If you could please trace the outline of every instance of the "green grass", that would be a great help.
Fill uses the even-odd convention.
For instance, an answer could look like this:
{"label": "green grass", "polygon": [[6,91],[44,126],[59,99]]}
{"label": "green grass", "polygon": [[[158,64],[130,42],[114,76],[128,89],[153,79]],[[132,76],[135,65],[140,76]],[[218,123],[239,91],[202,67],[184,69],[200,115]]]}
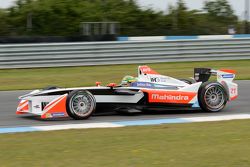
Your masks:
{"label": "green grass", "polygon": [[[70,67],[56,68],[48,68],[26,69],[22,69],[0,70],[0,90],[11,90],[32,89],[41,88],[45,87],[49,85],[56,85],[62,87],[68,87],[87,86],[94,85],[96,81],[100,81],[106,84],[109,82],[115,82],[119,83],[122,77],[126,75],[137,75],[137,68],[138,64],[133,65],[123,65],[101,66]],[[237,61],[219,61],[197,62],[189,62],[167,63],[150,64],[150,67],[163,74],[179,78],[192,77],[193,75],[193,67],[208,67],[216,69],[222,68],[226,68],[233,69],[237,71],[237,79],[250,79],[250,60],[241,60]]]}
{"label": "green grass", "polygon": [[38,167],[43,166],[50,167],[61,167],[66,166],[83,167],[250,167],[250,149],[249,145],[250,141],[250,120],[241,120],[239,121],[209,122],[205,123],[179,124],[173,124],[154,126],[146,126],[104,129],[95,129],[73,130],[46,132],[20,133],[18,134],[4,134],[0,135],[0,166],[17,167]]}

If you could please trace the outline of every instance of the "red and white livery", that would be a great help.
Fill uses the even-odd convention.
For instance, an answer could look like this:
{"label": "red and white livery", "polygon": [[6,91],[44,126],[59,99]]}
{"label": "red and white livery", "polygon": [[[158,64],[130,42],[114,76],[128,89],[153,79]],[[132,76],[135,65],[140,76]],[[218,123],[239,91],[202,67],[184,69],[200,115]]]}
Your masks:
{"label": "red and white livery", "polygon": [[[207,68],[194,68],[194,78],[190,79],[176,79],[168,76],[162,75],[153,70],[147,66],[138,66],[138,77],[136,78],[131,77],[127,80],[123,80],[122,84],[118,85],[112,83],[106,86],[101,86],[100,82],[96,82],[96,86],[90,87],[66,88],[49,87],[42,90],[35,90],[30,93],[23,96],[19,97],[20,101],[16,113],[21,114],[31,113],[39,116],[43,119],[49,118],[66,117],[71,117],[75,119],[87,119],[95,112],[113,109],[119,112],[140,112],[145,110],[149,110],[153,111],[180,108],[184,110],[189,108],[194,109],[200,108],[205,111],[210,112],[217,112],[222,110],[228,102],[237,98],[238,96],[238,85],[233,82],[236,74],[235,70],[220,69],[222,70],[215,70]],[[216,81],[209,81],[211,74],[217,77]]]}

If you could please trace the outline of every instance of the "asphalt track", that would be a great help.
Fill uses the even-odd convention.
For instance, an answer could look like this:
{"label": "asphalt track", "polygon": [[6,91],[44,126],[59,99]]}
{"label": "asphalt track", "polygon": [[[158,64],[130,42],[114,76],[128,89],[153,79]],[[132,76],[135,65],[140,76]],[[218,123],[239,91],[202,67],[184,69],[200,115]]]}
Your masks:
{"label": "asphalt track", "polygon": [[49,120],[42,120],[38,117],[33,115],[16,115],[15,113],[18,100],[17,97],[26,93],[30,91],[4,91],[0,92],[0,128],[8,127],[25,126],[30,126],[61,125],[72,124],[93,123],[106,122],[119,121],[138,120],[161,119],[175,118],[201,116],[209,116],[241,114],[250,114],[250,81],[236,81],[239,85],[239,98],[227,104],[227,106],[222,112],[216,113],[208,113],[200,111],[167,111],[163,113],[149,114],[142,114],[130,116],[122,116],[112,112],[91,117],[90,119],[86,120],[81,120],[77,121],[70,118],[63,119]]}

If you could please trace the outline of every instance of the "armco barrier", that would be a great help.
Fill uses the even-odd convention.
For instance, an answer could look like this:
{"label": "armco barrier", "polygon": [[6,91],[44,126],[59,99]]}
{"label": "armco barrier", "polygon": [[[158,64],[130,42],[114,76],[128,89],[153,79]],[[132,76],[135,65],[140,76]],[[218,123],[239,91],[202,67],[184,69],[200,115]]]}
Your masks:
{"label": "armco barrier", "polygon": [[190,36],[140,36],[134,37],[122,36],[118,37],[118,41],[147,41],[164,40],[193,40],[202,39],[206,40],[219,39],[226,39],[243,38],[250,38],[250,34],[237,34],[233,35],[208,35]]}
{"label": "armco barrier", "polygon": [[144,63],[165,62],[190,61],[220,60],[250,59],[250,38],[244,37],[246,38],[220,39],[210,39],[182,40],[173,40],[147,41],[98,42],[65,43],[35,44],[22,44],[0,45],[0,69],[11,68],[22,68],[45,67],[75,66],[92,65],[122,64],[135,63],[146,64]]}

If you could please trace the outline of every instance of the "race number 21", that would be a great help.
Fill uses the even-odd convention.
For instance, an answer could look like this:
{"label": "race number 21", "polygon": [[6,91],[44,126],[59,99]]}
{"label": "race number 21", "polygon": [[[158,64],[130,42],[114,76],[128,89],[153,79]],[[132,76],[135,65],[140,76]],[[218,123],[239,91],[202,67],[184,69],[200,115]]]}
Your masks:
{"label": "race number 21", "polygon": [[232,94],[236,94],[237,92],[236,93],[237,89],[235,88],[231,88],[230,93]]}

